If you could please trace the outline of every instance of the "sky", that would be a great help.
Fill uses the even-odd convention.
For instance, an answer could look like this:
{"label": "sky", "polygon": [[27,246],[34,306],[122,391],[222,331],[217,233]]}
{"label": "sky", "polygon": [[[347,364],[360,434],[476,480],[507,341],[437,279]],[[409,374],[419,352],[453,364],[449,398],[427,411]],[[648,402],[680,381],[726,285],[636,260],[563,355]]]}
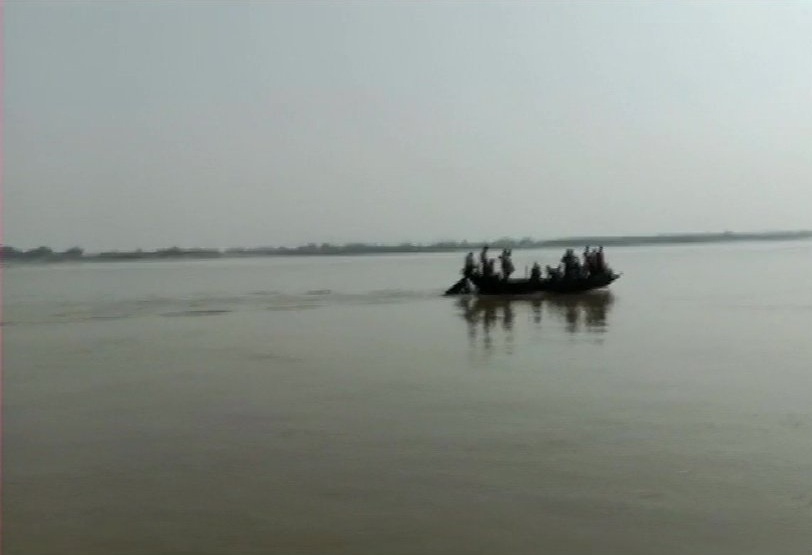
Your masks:
{"label": "sky", "polygon": [[812,2],[426,1],[5,0],[3,7],[3,243],[21,248],[82,246],[89,251],[170,247],[292,246],[312,242],[415,242],[528,236],[540,239],[582,235],[810,229],[812,194]]}

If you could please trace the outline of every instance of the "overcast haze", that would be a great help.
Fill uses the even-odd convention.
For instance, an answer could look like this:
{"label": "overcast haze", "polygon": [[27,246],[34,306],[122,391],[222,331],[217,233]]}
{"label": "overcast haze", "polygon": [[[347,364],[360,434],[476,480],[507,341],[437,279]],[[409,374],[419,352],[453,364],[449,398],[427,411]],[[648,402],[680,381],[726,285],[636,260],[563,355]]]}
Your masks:
{"label": "overcast haze", "polygon": [[809,228],[812,186],[812,3],[588,2],[278,2],[6,1],[4,8],[4,243],[20,247],[80,245],[90,250],[204,246],[221,247],[360,241],[396,242],[531,236],[540,239],[572,235]]}

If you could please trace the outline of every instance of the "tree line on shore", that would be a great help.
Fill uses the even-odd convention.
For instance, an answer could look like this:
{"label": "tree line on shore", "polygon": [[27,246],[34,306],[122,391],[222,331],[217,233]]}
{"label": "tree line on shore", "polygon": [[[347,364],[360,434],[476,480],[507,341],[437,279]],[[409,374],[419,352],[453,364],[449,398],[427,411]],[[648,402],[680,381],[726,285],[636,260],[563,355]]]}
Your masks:
{"label": "tree line on shore", "polygon": [[174,247],[154,250],[110,251],[87,253],[80,246],[61,251],[56,251],[45,245],[24,251],[4,244],[0,250],[0,261],[32,261],[47,262],[70,261],[108,261],[181,258],[199,259],[230,257],[302,255],[340,255],[463,251],[477,249],[485,244],[498,248],[523,249],[553,247],[574,247],[586,245],[621,246],[631,246],[742,241],[804,239],[812,238],[812,230],[750,233],[725,232],[622,236],[586,236],[544,240],[536,240],[528,237],[516,239],[506,237],[492,241],[471,242],[467,241],[442,241],[424,244],[407,243],[393,244],[363,243],[347,243],[339,245],[327,243],[311,243],[295,247],[268,247],[220,249],[210,248],[186,248]]}

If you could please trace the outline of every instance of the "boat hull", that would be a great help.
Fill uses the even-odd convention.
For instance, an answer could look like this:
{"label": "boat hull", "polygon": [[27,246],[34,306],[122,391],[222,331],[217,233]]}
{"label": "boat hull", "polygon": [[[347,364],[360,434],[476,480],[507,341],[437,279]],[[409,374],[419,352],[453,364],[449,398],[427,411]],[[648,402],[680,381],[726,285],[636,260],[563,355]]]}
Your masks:
{"label": "boat hull", "polygon": [[[525,295],[542,292],[562,294],[569,294],[580,293],[606,287],[619,278],[619,274],[611,273],[601,273],[584,277],[570,278],[514,279],[504,280],[500,278],[471,275],[467,279],[474,287],[475,292],[480,295]],[[463,280],[447,291],[447,294],[459,294],[470,292],[459,286]]]}

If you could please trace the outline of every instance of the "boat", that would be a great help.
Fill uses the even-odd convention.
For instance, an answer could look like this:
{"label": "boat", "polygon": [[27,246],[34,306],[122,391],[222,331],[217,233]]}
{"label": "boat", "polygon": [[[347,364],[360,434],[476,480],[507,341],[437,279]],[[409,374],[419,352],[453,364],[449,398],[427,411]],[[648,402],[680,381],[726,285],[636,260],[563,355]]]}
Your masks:
{"label": "boat", "polygon": [[528,278],[519,278],[505,279],[498,274],[487,275],[478,268],[469,265],[463,272],[463,277],[453,285],[445,292],[446,296],[467,294],[490,295],[530,295],[538,293],[572,294],[586,292],[607,287],[621,276],[601,262],[598,266],[590,271],[579,269],[567,272],[561,272],[555,269],[546,277],[541,277],[540,271]]}
{"label": "boat", "polygon": [[474,274],[464,277],[446,291],[446,295],[455,295],[475,293],[481,295],[526,295],[544,292],[563,294],[581,293],[606,287],[619,278],[620,274],[612,272],[597,274],[591,274],[587,276],[567,278],[517,279],[504,280],[499,277],[485,277],[478,274]]}

